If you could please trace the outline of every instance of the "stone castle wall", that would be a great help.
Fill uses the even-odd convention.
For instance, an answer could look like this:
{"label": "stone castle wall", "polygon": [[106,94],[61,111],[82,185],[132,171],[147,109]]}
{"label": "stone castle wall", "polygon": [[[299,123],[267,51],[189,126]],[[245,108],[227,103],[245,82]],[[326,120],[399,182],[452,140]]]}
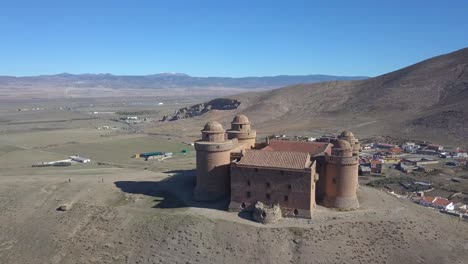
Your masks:
{"label": "stone castle wall", "polygon": [[315,171],[315,167],[302,170],[283,170],[277,169],[246,166],[241,166],[231,163],[231,201],[229,207],[230,211],[239,211],[251,208],[258,200],[267,206],[271,206],[277,203],[281,208],[283,216],[296,217],[311,218],[311,212],[315,207],[315,184],[313,178]]}

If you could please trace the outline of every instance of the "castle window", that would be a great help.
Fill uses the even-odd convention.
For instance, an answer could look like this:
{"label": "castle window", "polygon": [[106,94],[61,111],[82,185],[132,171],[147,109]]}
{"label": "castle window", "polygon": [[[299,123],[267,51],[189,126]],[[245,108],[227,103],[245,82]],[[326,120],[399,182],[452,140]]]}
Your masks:
{"label": "castle window", "polygon": [[296,216],[299,214],[299,213],[297,209],[294,209],[293,213],[295,217]]}
{"label": "castle window", "polygon": [[291,190],[292,189],[292,185],[290,184],[288,184],[288,189]]}
{"label": "castle window", "polygon": [[266,185],[267,189],[268,188],[271,186],[269,182],[267,182]]}
{"label": "castle window", "polygon": [[332,181],[335,185],[336,183],[336,178],[333,178]]}
{"label": "castle window", "polygon": [[246,192],[246,195],[249,199],[251,196],[251,192]]}
{"label": "castle window", "polygon": [[269,193],[266,194],[266,199],[269,200],[270,200],[271,197]]}
{"label": "castle window", "polygon": [[243,125],[241,125],[243,124],[239,125],[239,128],[242,129]]}
{"label": "castle window", "polygon": [[247,182],[248,187],[249,186],[251,186],[251,183],[249,179]]}
{"label": "castle window", "polygon": [[284,201],[288,201],[288,196],[286,194],[284,197]]}

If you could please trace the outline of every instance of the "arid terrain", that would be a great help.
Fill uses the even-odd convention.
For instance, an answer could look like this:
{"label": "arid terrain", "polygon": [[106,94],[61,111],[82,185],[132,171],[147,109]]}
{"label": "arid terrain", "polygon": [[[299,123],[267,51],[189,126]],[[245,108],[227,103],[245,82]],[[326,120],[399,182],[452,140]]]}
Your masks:
{"label": "arid terrain", "polygon": [[[200,117],[172,122],[159,122],[159,118],[179,108],[205,100],[204,98],[163,100],[164,104],[160,106],[158,98],[132,98],[120,99],[78,99],[66,101],[38,100],[5,103],[1,105],[0,157],[0,263],[344,263],[467,263],[468,257],[468,222],[390,195],[382,191],[361,185],[358,192],[361,208],[356,211],[336,211],[319,206],[312,219],[283,219],[275,224],[263,225],[253,222],[249,216],[225,211],[228,202],[222,200],[216,203],[197,203],[191,198],[194,184],[195,153],[189,144],[197,137],[204,121],[213,116],[228,118],[238,110],[216,111]],[[30,167],[38,162],[60,160],[76,154],[90,158],[92,163],[74,165],[67,167]],[[175,156],[164,160],[148,160],[130,158],[134,154],[149,151],[171,151]],[[139,115],[139,123],[126,122],[125,116]],[[56,210],[63,205],[68,206],[66,211]]]}
{"label": "arid terrain", "polygon": [[[325,133],[336,133],[345,129],[356,132],[360,137],[391,136],[407,139],[432,141],[441,144],[468,146],[468,47],[454,52],[432,58],[393,72],[365,80],[325,82],[314,84],[300,84],[269,91],[246,93],[229,97],[241,102],[238,111],[244,113],[255,123],[256,128],[267,134],[290,134],[319,136]],[[233,114],[216,112],[200,117],[206,119],[214,119],[226,123]],[[188,126],[191,121],[181,122],[182,126]]]}

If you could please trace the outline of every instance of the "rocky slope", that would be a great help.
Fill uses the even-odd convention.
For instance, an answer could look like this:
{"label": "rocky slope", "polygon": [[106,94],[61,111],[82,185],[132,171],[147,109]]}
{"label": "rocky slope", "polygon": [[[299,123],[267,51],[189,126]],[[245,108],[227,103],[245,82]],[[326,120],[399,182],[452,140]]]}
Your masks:
{"label": "rocky slope", "polygon": [[161,121],[172,121],[189,118],[201,115],[212,110],[231,110],[239,108],[240,103],[238,100],[225,98],[218,98],[205,103],[202,103],[180,109],[175,111],[173,115],[165,115]]}
{"label": "rocky slope", "polygon": [[352,129],[363,135],[369,136],[380,135],[395,135],[447,141],[454,143],[468,141],[468,123],[466,119],[468,100],[468,47],[454,52],[429,59],[402,69],[370,79],[353,81],[341,81],[295,85],[264,92],[242,94],[232,97],[242,102],[239,110],[248,115],[255,123],[271,132],[280,131],[309,131],[322,127],[332,127],[337,130],[343,128]]}

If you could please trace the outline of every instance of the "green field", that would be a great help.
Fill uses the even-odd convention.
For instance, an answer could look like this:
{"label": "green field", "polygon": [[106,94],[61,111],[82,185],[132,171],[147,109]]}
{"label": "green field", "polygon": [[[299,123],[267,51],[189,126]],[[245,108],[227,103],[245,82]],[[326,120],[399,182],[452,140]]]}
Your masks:
{"label": "green field", "polygon": [[175,141],[156,138],[148,136],[137,136],[133,137],[125,136],[102,140],[101,142],[89,143],[84,143],[70,144],[62,146],[49,148],[47,150],[51,152],[58,153],[65,155],[73,155],[77,154],[91,159],[96,161],[114,163],[122,163],[141,164],[144,160],[131,158],[132,155],[139,153],[156,151],[167,152],[172,152],[176,155],[185,149],[192,150],[192,147],[183,144]]}

